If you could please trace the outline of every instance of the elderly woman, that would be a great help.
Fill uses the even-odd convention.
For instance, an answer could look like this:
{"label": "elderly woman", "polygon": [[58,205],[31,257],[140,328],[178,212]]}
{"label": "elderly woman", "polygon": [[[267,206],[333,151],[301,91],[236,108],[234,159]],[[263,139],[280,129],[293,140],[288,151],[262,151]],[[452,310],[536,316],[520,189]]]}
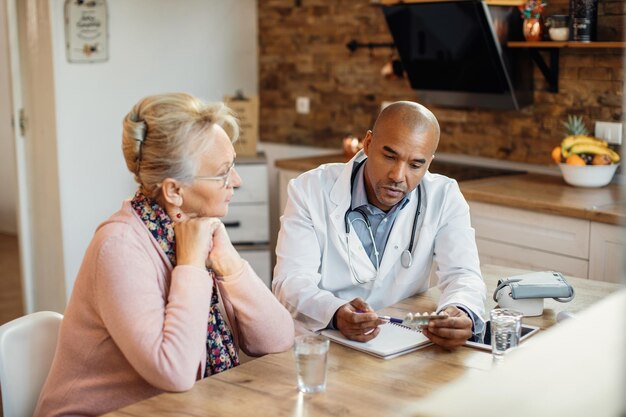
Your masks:
{"label": "elderly woman", "polygon": [[207,104],[185,93],[148,96],[136,105],[124,120],[123,148],[126,164],[140,186],[132,200],[124,202],[120,210],[99,226],[83,260],[61,328],[59,341],[50,373],[42,391],[35,415],[42,416],[101,414],[166,391],[190,390],[196,380],[239,365],[239,349],[251,356],[283,351],[292,346],[294,330],[291,317],[234,248],[219,218],[225,216],[234,191],[242,182],[234,166],[235,154],[232,143],[238,137],[238,125],[224,104]]}

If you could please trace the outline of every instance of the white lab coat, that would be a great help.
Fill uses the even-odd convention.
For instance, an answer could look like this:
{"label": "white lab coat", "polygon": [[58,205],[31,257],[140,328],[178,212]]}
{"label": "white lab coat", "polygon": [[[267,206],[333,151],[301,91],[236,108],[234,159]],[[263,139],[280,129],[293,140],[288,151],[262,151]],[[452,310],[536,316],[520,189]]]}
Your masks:
{"label": "white lab coat", "polygon": [[[482,320],[485,300],[485,287],[480,271],[474,231],[470,223],[469,208],[455,180],[427,172],[421,180],[422,196],[422,209],[418,223],[413,252],[413,262],[409,268],[403,268],[400,259],[401,253],[408,247],[418,200],[416,190],[407,205],[398,213],[387,242],[377,280],[364,284],[358,284],[349,268],[344,216],[351,203],[350,181],[353,164],[363,159],[365,155],[361,152],[346,164],[326,164],[305,173],[289,182],[287,203],[281,222],[277,245],[277,264],[274,271],[273,292],[284,306],[290,311],[299,328],[315,331],[326,327],[339,307],[356,297],[361,297],[377,310],[428,289],[431,266],[435,260],[437,266],[438,286],[442,292],[438,309],[451,304],[460,304],[468,308]],[[359,277],[375,277],[376,271],[352,226],[350,239],[352,264]],[[482,330],[483,322],[475,324]]]}

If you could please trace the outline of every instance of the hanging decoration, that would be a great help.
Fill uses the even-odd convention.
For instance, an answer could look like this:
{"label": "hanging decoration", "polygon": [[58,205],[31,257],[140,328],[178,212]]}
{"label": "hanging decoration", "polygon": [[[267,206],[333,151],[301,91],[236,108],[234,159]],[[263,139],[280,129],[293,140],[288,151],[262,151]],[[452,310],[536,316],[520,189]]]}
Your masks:
{"label": "hanging decoration", "polygon": [[106,0],[65,0],[65,28],[66,54],[68,62],[77,63],[82,63],[103,62],[108,60],[108,13]]}

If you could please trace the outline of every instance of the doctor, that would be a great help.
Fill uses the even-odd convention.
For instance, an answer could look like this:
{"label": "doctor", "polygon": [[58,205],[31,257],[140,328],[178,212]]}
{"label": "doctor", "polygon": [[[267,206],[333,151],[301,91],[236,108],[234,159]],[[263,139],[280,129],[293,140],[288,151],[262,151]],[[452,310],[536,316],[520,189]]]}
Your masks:
{"label": "doctor", "polygon": [[424,105],[403,101],[391,104],[380,113],[372,130],[367,132],[363,144],[365,148],[346,164],[327,164],[303,174],[289,183],[288,198],[277,243],[277,260],[272,291],[292,315],[298,328],[313,331],[334,327],[351,339],[364,342],[375,338],[383,321],[373,312],[429,288],[429,275],[434,262],[441,292],[438,309],[447,313],[449,318],[431,321],[424,334],[444,349],[460,346],[469,338],[482,332],[485,288],[481,275],[474,231],[470,224],[469,209],[455,180],[427,172],[439,141],[440,129],[435,117]]}

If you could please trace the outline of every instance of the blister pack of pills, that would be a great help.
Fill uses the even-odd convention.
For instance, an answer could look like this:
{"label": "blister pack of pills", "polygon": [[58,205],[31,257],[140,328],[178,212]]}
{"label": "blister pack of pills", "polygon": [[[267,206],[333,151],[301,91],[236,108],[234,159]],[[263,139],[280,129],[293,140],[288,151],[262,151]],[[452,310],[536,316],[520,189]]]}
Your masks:
{"label": "blister pack of pills", "polygon": [[444,312],[438,314],[434,312],[426,312],[422,313],[416,312],[418,313],[408,313],[402,321],[402,325],[412,328],[421,330],[422,328],[427,326],[430,320],[434,320],[438,319],[447,318],[448,314]]}

